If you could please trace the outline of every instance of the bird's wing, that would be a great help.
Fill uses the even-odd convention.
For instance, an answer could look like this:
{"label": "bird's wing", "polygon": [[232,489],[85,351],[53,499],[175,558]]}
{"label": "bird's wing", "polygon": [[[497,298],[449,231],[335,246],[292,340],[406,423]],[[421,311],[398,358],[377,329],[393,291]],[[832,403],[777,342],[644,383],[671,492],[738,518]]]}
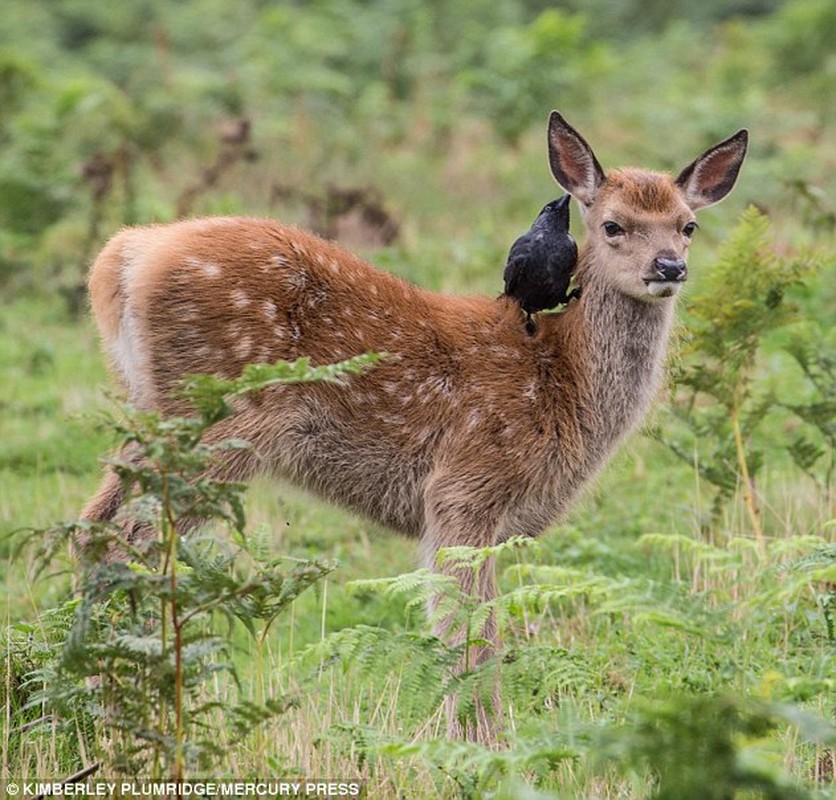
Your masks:
{"label": "bird's wing", "polygon": [[525,269],[525,264],[530,257],[531,252],[529,247],[523,244],[519,247],[515,244],[510,251],[504,272],[505,294],[513,294]]}

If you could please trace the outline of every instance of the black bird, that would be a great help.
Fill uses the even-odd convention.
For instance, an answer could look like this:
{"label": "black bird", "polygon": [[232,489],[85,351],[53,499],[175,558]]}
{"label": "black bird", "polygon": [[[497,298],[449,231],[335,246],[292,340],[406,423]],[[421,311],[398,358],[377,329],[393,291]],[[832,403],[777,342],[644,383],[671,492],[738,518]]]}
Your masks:
{"label": "black bird", "polygon": [[576,288],[567,294],[573,272],[577,262],[578,251],[576,242],[569,232],[570,215],[569,206],[570,194],[565,194],[559,199],[548,203],[542,210],[528,231],[517,239],[510,249],[504,273],[505,295],[516,300],[526,314],[526,330],[532,335],[536,329],[532,317],[533,313],[567,303],[571,299],[580,297],[580,289]]}

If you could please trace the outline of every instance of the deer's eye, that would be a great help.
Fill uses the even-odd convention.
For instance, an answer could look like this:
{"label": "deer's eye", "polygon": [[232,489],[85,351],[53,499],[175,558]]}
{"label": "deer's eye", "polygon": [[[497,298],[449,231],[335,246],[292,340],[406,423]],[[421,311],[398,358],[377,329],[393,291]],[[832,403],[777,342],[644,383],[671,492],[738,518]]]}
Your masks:
{"label": "deer's eye", "polygon": [[625,229],[617,223],[613,221],[605,221],[603,226],[605,233],[608,237],[614,237],[622,235],[626,233]]}
{"label": "deer's eye", "polygon": [[691,238],[698,227],[697,223],[692,221],[685,225],[682,231],[683,235],[687,237],[687,238]]}

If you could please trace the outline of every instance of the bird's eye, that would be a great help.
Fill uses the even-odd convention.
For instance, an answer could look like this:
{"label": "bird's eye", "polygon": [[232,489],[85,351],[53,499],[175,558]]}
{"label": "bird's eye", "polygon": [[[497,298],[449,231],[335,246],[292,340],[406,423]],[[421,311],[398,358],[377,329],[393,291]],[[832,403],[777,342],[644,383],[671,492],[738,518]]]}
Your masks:
{"label": "bird's eye", "polygon": [[620,225],[613,221],[608,221],[603,223],[603,227],[605,232],[608,237],[614,237],[622,235],[626,232]]}
{"label": "bird's eye", "polygon": [[687,238],[691,238],[698,227],[697,223],[692,221],[685,225],[682,231],[683,235],[687,237]]}

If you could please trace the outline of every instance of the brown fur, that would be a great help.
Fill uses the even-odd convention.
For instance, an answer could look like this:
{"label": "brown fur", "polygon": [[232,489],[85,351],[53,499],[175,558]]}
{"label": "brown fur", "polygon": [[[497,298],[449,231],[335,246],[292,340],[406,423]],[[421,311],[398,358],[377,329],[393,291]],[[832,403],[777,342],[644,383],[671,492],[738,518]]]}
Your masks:
{"label": "brown fur", "polygon": [[[242,437],[252,442],[253,452],[236,454],[223,471],[241,481],[260,471],[270,471],[404,534],[421,537],[430,563],[438,548],[456,545],[487,546],[513,535],[536,536],[565,513],[585,483],[642,418],[658,386],[674,305],[674,298],[651,296],[646,282],[654,257],[661,253],[684,257],[688,242],[682,231],[694,209],[720,199],[713,187],[689,177],[687,185],[660,173],[624,169],[606,178],[585,142],[555,113],[550,122],[551,156],[556,178],[581,200],[590,234],[576,270],[584,294],[562,314],[540,316],[536,336],[527,335],[519,307],[509,299],[447,297],[415,287],[306,232],[268,220],[237,218],[202,219],[123,230],[108,243],[92,268],[90,284],[93,311],[106,346],[134,404],[172,414],[186,410],[170,392],[185,374],[200,372],[237,376],[245,364],[308,356],[316,363],[331,363],[372,349],[390,354],[381,364],[344,385],[312,384],[275,387],[248,402],[211,432],[212,438]],[[88,519],[112,518],[120,498],[120,484],[111,474],[83,512]],[[485,600],[496,594],[491,564],[475,578],[469,570],[455,573],[465,589]],[[615,217],[629,232],[617,241],[607,240],[600,226]],[[735,147],[724,143],[725,160],[743,161],[745,135]],[[475,734],[490,739],[491,723],[482,708]],[[689,167],[691,176],[728,172],[725,164],[708,169]],[[491,642],[497,636],[493,618],[482,635]],[[715,148],[700,157],[707,163],[717,157]],[[460,642],[462,631],[440,631]],[[491,650],[484,646],[474,655],[477,662]]]}
{"label": "brown fur", "polygon": [[640,170],[631,168],[612,170],[607,177],[608,190],[619,194],[622,203],[639,213],[658,214],[664,215],[677,206],[681,199],[678,189],[667,174]]}

